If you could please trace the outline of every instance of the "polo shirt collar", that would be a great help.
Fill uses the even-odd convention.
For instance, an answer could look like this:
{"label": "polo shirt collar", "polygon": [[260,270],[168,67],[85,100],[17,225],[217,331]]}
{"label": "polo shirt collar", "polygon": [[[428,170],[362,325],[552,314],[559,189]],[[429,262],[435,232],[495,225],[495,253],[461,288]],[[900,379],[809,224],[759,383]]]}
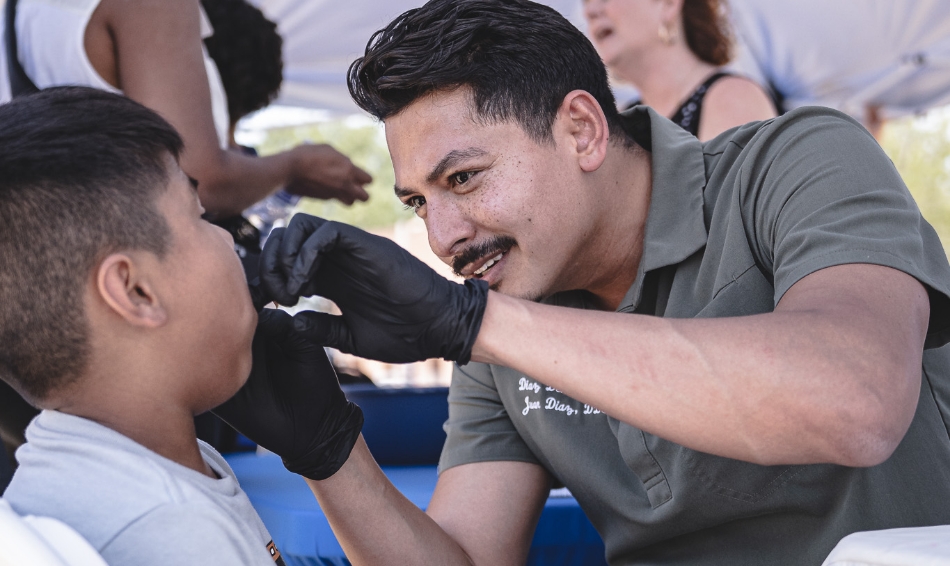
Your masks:
{"label": "polo shirt collar", "polygon": [[632,310],[639,303],[644,274],[655,269],[681,262],[706,245],[707,235],[704,217],[703,192],[706,182],[703,146],[699,140],[649,107],[639,105],[621,115],[625,127],[639,144],[651,152],[652,172],[652,191],[644,238],[644,247],[636,279],[622,300],[618,310]]}

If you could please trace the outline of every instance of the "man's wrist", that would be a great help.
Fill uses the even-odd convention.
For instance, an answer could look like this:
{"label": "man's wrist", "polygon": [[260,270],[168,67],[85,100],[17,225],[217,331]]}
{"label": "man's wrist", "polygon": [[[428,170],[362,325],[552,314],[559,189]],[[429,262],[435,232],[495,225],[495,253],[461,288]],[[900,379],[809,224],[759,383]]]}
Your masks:
{"label": "man's wrist", "polygon": [[530,320],[530,303],[495,291],[489,291],[480,330],[472,348],[471,361],[504,365],[506,357],[506,351],[505,344],[516,328],[523,328],[524,321]]}
{"label": "man's wrist", "polygon": [[306,482],[314,491],[325,489],[342,489],[351,484],[360,484],[366,480],[367,476],[372,476],[377,472],[382,473],[360,433],[357,439],[343,464],[336,473],[322,480],[317,480],[305,477]]}

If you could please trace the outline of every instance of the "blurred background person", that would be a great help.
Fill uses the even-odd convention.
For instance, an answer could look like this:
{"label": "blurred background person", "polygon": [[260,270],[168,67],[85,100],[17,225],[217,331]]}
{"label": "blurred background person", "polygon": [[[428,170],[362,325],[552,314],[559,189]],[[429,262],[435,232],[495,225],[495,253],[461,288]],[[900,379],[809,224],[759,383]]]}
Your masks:
{"label": "blurred background person", "polygon": [[224,90],[217,70],[201,41],[214,33],[197,0],[17,0],[15,26],[19,59],[27,77],[40,88],[73,83],[122,93],[160,113],[181,133],[187,148],[181,159],[184,171],[197,180],[203,205],[212,217],[223,218],[237,214],[283,187],[293,194],[324,199],[335,198],[347,204],[369,198],[363,187],[372,180],[368,174],[328,145],[303,145],[276,155],[260,158],[230,149],[228,133],[231,125]]}
{"label": "blurred background person", "polygon": [[[257,157],[257,149],[239,145],[234,137],[238,122],[246,116],[269,105],[278,96],[283,80],[282,40],[275,23],[267,19],[260,10],[243,0],[201,0],[201,6],[213,29],[213,35],[204,39],[205,47],[217,70],[226,98],[229,123],[226,137],[229,149]],[[257,276],[262,230],[265,237],[275,221],[285,220],[300,197],[281,189],[248,209],[243,214],[214,219],[215,223],[229,231],[234,239],[236,251],[241,258],[249,281]]]}
{"label": "blurred background person", "polygon": [[764,89],[750,79],[728,72],[723,68],[731,59],[732,42],[724,7],[720,0],[584,0],[584,13],[588,26],[588,34],[614,79],[630,84],[638,90],[640,98],[632,104],[649,105],[703,141],[710,139],[730,128],[753,121],[771,118],[776,115],[775,105]]}
{"label": "blurred background person", "polygon": [[245,149],[234,141],[235,126],[240,119],[267,106],[277,98],[283,81],[283,41],[275,23],[265,17],[261,11],[244,0],[201,0],[201,5],[213,30],[213,34],[203,40],[208,54],[214,62],[225,92],[230,123],[228,138],[230,148]]}

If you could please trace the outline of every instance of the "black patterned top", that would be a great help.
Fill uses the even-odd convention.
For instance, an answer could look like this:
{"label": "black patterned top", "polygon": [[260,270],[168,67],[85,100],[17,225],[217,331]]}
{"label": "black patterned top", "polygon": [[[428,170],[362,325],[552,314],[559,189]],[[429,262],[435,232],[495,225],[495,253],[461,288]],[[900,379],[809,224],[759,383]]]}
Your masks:
{"label": "black patterned top", "polygon": [[[681,105],[673,115],[670,120],[678,125],[693,135],[698,137],[698,132],[703,101],[704,97],[708,90],[715,82],[724,77],[733,76],[731,73],[723,72],[717,72],[708,77]],[[638,100],[628,105],[625,110],[633,107],[642,104],[642,101]]]}

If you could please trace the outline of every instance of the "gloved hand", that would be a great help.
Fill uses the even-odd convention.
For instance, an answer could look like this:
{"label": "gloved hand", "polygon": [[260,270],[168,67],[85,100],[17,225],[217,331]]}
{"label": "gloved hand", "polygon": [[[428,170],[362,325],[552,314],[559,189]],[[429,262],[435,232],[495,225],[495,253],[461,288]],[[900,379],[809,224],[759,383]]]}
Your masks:
{"label": "gloved hand", "polygon": [[269,297],[260,282],[259,277],[256,277],[248,282],[248,287],[254,308],[259,314],[263,310],[265,306],[273,301],[273,299]]}
{"label": "gloved hand", "polygon": [[342,312],[342,316],[302,311],[295,316],[296,328],[315,341],[355,355],[392,363],[404,363],[439,357],[464,364],[468,362],[479,330],[487,301],[488,286],[484,281],[468,280],[464,285],[449,281],[390,240],[372,235],[352,226],[297,213],[285,230],[275,230],[268,238],[261,260],[261,282],[267,293],[281,304],[294,305],[300,296],[318,295],[334,301]]}
{"label": "gloved hand", "polygon": [[249,379],[234,397],[212,411],[250,439],[280,456],[287,470],[315,480],[326,479],[335,473],[346,461],[359,436],[363,421],[363,414],[359,407],[346,399],[324,350],[295,330],[293,318],[285,312],[273,309],[266,309],[261,312],[253,341],[253,364]]}

